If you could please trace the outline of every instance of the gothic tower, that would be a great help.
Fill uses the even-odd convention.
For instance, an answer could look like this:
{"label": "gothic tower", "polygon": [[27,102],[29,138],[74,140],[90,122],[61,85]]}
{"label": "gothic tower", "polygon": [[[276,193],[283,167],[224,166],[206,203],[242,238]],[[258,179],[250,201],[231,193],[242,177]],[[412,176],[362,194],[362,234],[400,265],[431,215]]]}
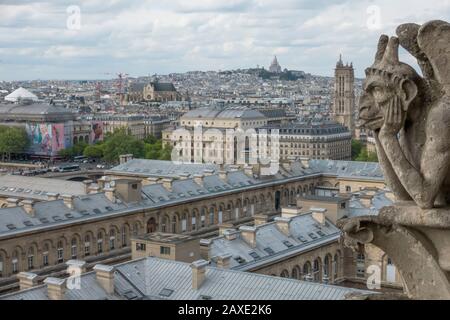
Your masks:
{"label": "gothic tower", "polygon": [[342,61],[342,57],[341,54],[338,63],[337,61],[335,72],[335,77],[334,100],[332,112],[335,120],[345,126],[348,127],[353,136],[355,135],[354,120],[355,106],[354,83],[354,71],[352,63],[344,65]]}

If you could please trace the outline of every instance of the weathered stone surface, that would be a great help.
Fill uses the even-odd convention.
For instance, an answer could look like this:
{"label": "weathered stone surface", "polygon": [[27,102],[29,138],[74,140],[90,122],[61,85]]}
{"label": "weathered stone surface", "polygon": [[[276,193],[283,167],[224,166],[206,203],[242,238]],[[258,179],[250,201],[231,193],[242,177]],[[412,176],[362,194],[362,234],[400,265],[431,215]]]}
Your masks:
{"label": "weathered stone surface", "polygon": [[[450,299],[450,92],[450,24],[443,21],[431,21],[421,26],[416,24],[403,24],[397,28],[397,37],[381,36],[373,65],[366,70],[366,78],[360,103],[360,115],[361,125],[373,131],[376,142],[378,156],[387,183],[399,201],[393,206],[383,208],[377,216],[364,216],[338,221],[345,234],[345,241],[348,246],[357,248],[362,244],[371,243],[382,249],[398,267],[403,280],[407,297],[417,299]],[[423,73],[423,77],[418,75],[412,67],[399,61],[398,54],[399,44],[415,57]],[[394,296],[379,295],[375,297],[349,297],[349,299],[388,299]]]}

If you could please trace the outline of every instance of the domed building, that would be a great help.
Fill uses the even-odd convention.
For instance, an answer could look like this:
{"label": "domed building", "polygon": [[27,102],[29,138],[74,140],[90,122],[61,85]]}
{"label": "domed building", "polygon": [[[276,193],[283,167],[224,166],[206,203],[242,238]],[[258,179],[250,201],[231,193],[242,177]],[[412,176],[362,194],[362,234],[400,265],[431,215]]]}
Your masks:
{"label": "domed building", "polygon": [[273,73],[281,73],[282,71],[281,67],[278,62],[276,56],[274,56],[274,58],[269,68],[269,71]]}

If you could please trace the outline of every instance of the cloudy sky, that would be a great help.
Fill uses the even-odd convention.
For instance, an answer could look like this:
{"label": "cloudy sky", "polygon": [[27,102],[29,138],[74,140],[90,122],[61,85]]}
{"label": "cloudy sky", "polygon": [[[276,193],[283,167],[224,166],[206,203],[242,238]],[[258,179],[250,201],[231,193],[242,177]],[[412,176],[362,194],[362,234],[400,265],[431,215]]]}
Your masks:
{"label": "cloudy sky", "polygon": [[[422,23],[432,19],[450,20],[450,0],[268,0],[31,0],[0,0],[0,80],[53,79],[90,79],[111,78],[116,72],[125,72],[133,76],[202,70],[221,70],[254,67],[258,65],[267,67],[275,54],[283,68],[301,70],[320,75],[331,75],[338,56],[342,52],[345,61],[353,61],[357,76],[362,77],[364,68],[371,64],[378,37],[382,33],[393,34],[397,25],[404,22]],[[402,58],[409,63],[413,60],[403,53]]]}

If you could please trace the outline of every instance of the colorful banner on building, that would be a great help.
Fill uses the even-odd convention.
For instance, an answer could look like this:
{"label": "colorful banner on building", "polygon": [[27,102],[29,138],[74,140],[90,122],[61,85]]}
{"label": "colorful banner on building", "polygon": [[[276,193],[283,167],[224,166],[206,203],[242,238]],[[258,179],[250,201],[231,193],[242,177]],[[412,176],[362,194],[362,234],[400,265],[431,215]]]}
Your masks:
{"label": "colorful banner on building", "polygon": [[66,147],[65,127],[64,123],[51,124],[45,123],[27,123],[25,128],[31,143],[29,148],[29,152],[35,155],[50,156],[54,156],[58,154],[58,152]]}
{"label": "colorful banner on building", "polygon": [[91,143],[95,143],[103,140],[103,123],[100,121],[96,121],[92,122],[91,141]]}

